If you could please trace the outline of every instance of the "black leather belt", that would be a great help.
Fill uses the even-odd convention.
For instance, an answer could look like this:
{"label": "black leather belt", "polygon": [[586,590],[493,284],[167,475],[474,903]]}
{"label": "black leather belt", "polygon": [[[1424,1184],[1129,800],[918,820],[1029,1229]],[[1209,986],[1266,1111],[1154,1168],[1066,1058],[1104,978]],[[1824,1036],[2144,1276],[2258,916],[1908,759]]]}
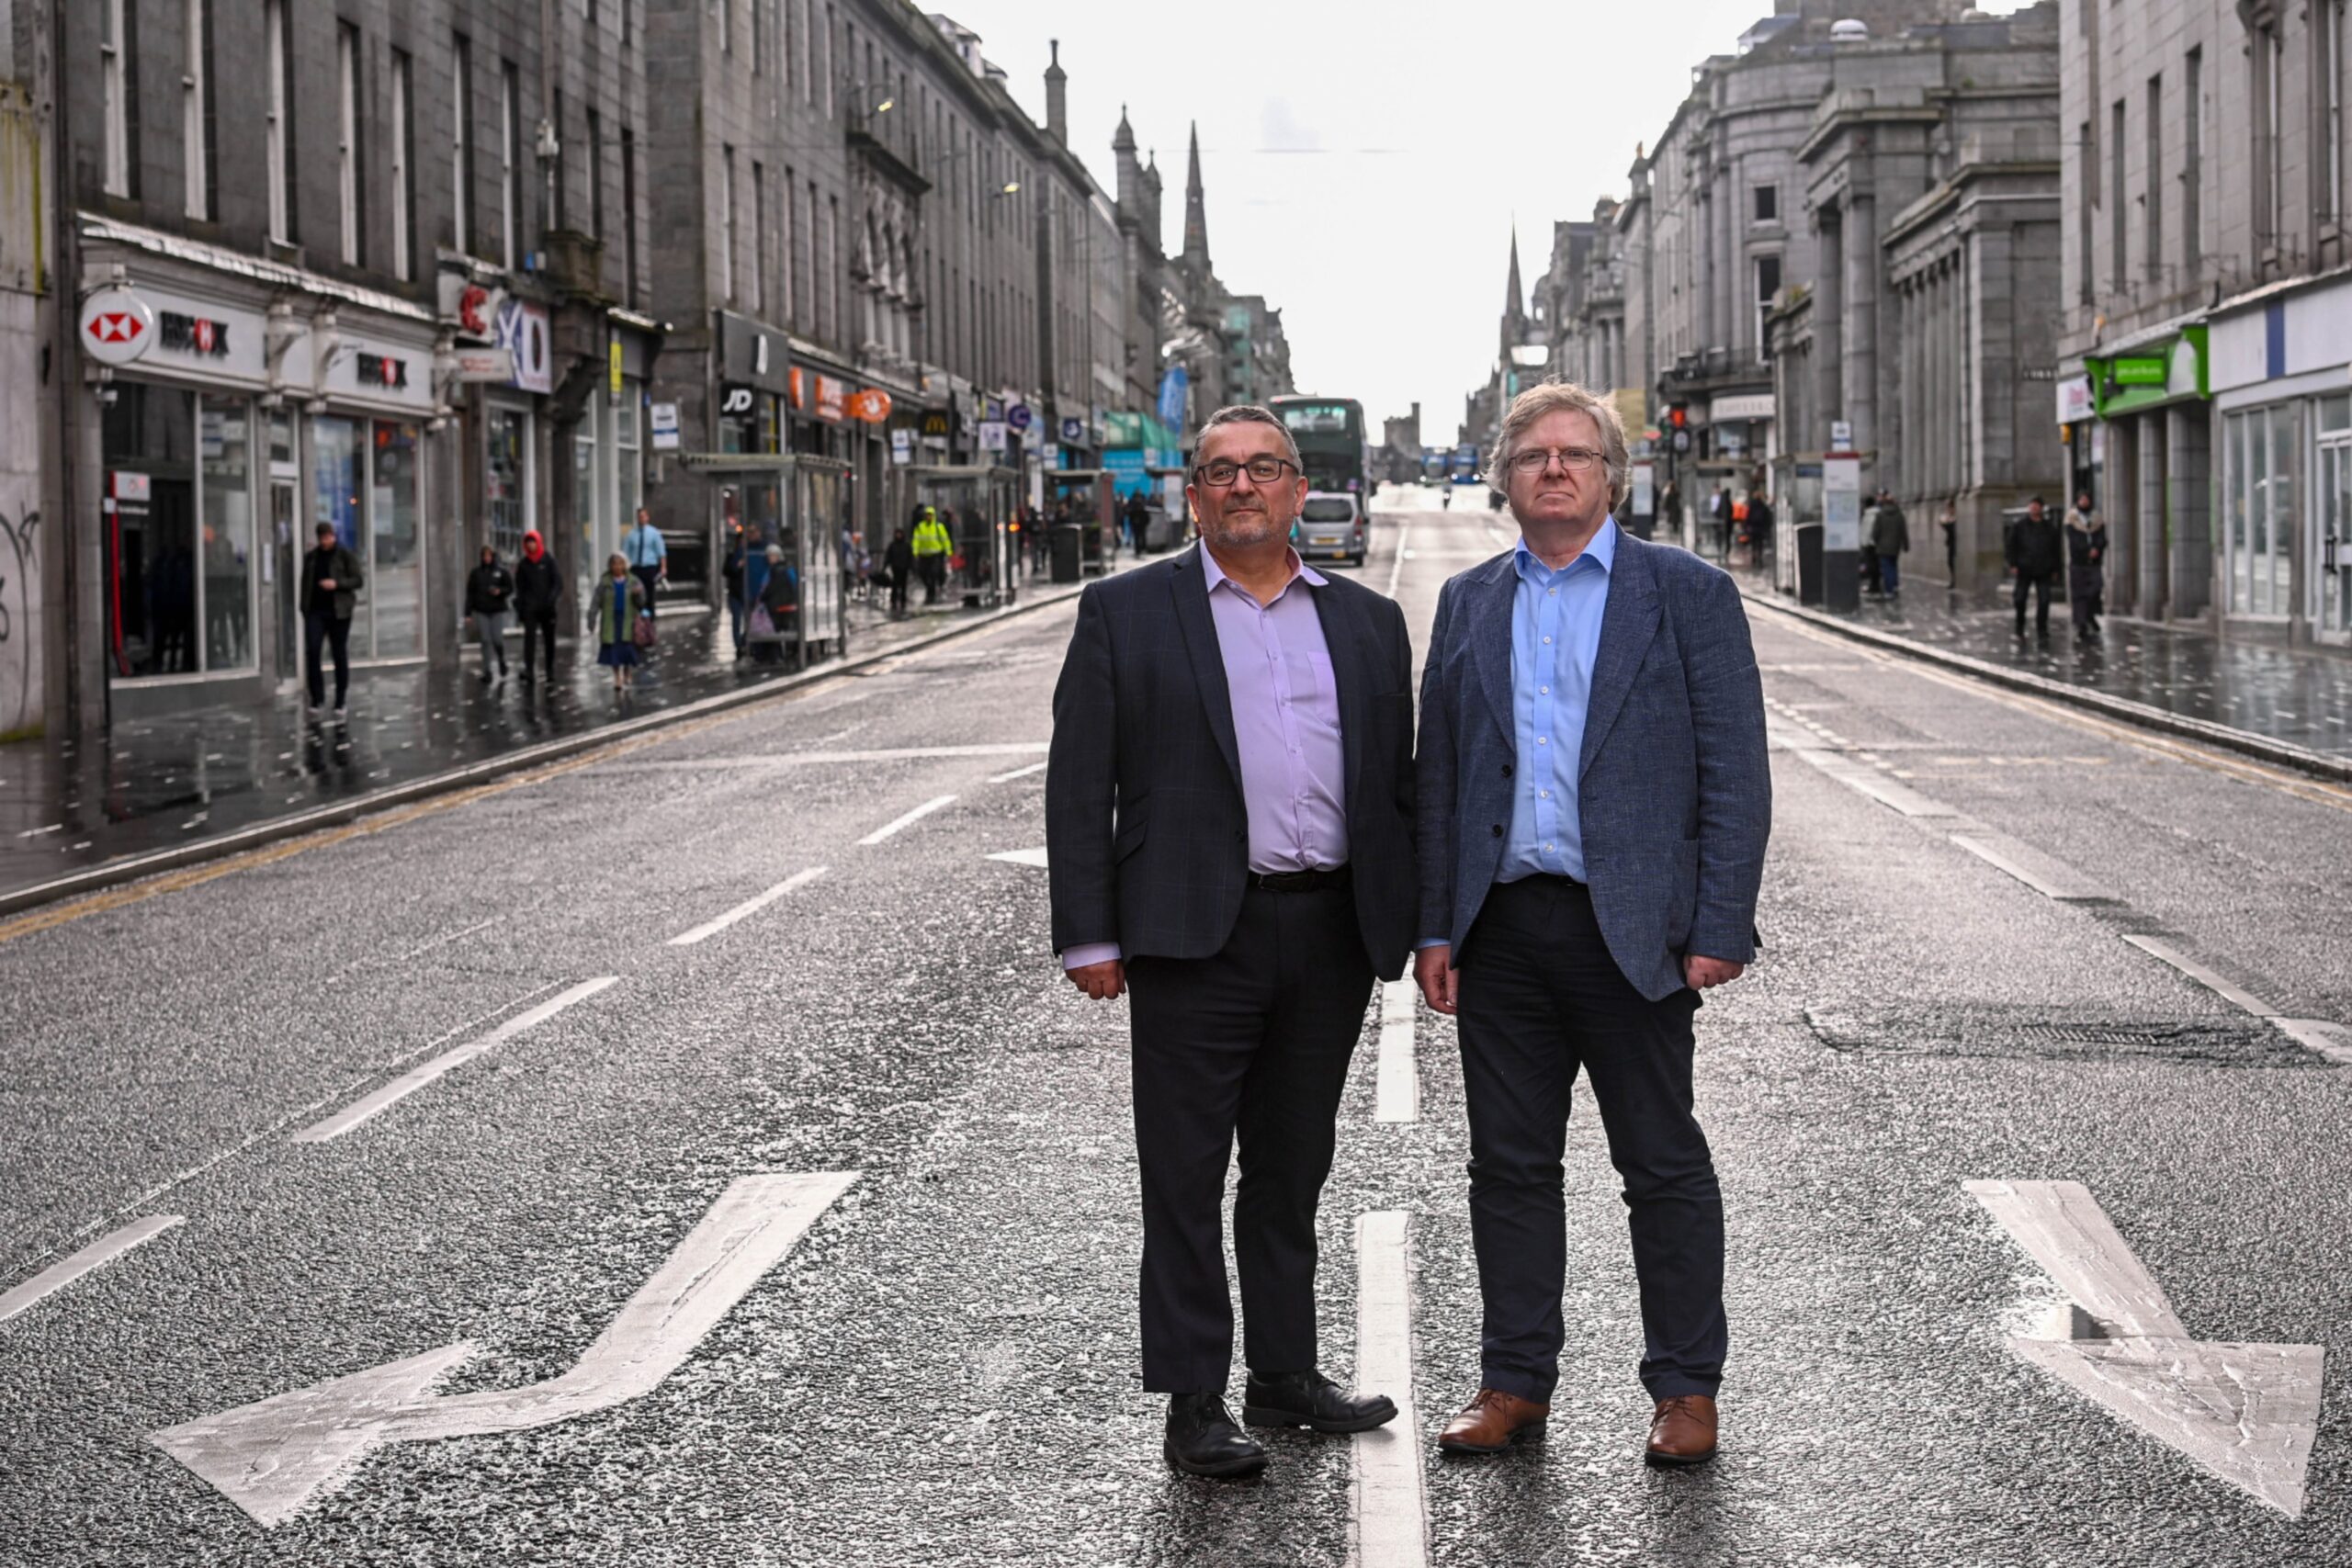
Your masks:
{"label": "black leather belt", "polygon": [[1307,892],[1352,886],[1351,867],[1343,864],[1335,868],[1277,873],[1249,873],[1249,886],[1272,892]]}

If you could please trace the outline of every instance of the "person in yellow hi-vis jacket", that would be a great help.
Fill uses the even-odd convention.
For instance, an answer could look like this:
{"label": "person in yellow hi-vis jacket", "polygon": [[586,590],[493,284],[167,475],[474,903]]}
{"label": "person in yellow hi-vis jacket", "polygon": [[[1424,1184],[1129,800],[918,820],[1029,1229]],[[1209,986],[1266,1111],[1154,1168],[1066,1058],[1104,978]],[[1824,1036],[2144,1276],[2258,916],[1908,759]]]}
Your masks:
{"label": "person in yellow hi-vis jacket", "polygon": [[917,574],[923,585],[926,605],[937,603],[945,577],[948,561],[953,550],[953,542],[947,529],[939,520],[933,507],[923,506],[915,528],[911,545]]}

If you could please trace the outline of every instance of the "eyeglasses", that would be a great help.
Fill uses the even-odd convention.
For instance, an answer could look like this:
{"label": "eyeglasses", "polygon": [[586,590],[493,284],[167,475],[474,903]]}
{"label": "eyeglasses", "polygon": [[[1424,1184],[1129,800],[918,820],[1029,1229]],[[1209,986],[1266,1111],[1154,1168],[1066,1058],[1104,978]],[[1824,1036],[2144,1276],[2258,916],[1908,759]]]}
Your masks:
{"label": "eyeglasses", "polygon": [[1201,465],[1193,472],[1200,481],[1212,488],[1230,487],[1241,472],[1246,471],[1254,483],[1262,485],[1274,483],[1282,479],[1285,472],[1299,472],[1297,467],[1289,461],[1261,456],[1242,464],[1228,460],[1218,460]]}
{"label": "eyeglasses", "polygon": [[1515,453],[1509,463],[1514,473],[1528,476],[1538,475],[1545,471],[1555,457],[1566,472],[1576,473],[1588,471],[1604,457],[1600,451],[1579,447],[1569,447],[1559,449],[1533,449]]}

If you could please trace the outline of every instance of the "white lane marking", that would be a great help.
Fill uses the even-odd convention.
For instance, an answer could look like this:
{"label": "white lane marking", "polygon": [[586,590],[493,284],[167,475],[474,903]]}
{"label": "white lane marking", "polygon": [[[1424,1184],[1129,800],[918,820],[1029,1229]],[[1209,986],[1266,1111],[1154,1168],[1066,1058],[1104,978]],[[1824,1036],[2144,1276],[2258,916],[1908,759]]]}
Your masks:
{"label": "white lane marking", "polygon": [[322,1143],[341,1136],[450,1071],[618,982],[619,976],[605,976],[581,983],[503,1024],[487,1034],[428,1060],[341,1111],[293,1134],[291,1141],[301,1144]]}
{"label": "white lane marking", "polygon": [[[2077,1312],[2044,1337],[2011,1336],[2008,1348],[2214,1475],[2293,1517],[2303,1510],[2306,1468],[2320,1414],[2324,1353],[2322,1346],[2199,1341],[2190,1338],[2165,1297],[2084,1186],[2071,1181],[1970,1181],[1965,1187],[2067,1293]],[[2081,1335],[2074,1332],[2076,1313],[2086,1315]]]}
{"label": "white lane marking", "polygon": [[993,861],[1041,869],[1048,868],[1048,850],[1044,847],[993,852],[985,858]]}
{"label": "white lane marking", "polygon": [[183,1223],[183,1215],[157,1215],[133,1221],[85,1247],[0,1295],[0,1323],[12,1319],[55,1292]]}
{"label": "white lane marking", "polygon": [[2274,1017],[2269,1021],[2274,1026],[2301,1045],[2334,1061],[2352,1066],[2352,1029],[2326,1021]]}
{"label": "white lane marking", "polygon": [[1049,766],[1048,762],[1041,761],[1005,773],[989,776],[988,783],[1002,783],[1026,776],[1044,771]]}
{"label": "white lane marking", "polygon": [[1792,745],[1788,751],[1833,779],[1910,818],[1958,818],[1961,814],[1955,809],[1893,780],[1867,765],[1837,753],[1800,745]]}
{"label": "white lane marking", "polygon": [[2119,902],[2112,893],[2066,864],[2015,839],[1990,833],[1953,834],[1951,841],[2050,899],[2065,902]]}
{"label": "white lane marking", "polygon": [[698,943],[766,907],[825,874],[827,867],[818,866],[806,869],[729,910],[670,940],[669,946],[687,946]]}
{"label": "white lane marking", "polygon": [[1428,1553],[1421,1443],[1411,1392],[1412,1367],[1409,1213],[1385,1210],[1358,1215],[1355,1229],[1359,1268],[1356,1383],[1363,1391],[1387,1393],[1398,1407],[1397,1417],[1380,1428],[1355,1435],[1351,1444],[1352,1472],[1348,1562],[1355,1568],[1425,1568]]}
{"label": "white lane marking", "polygon": [[2243,989],[2164,940],[2137,933],[2124,933],[2122,940],[2144,952],[2254,1016],[2267,1020],[2278,1018],[2279,1010]]}
{"label": "white lane marking", "polygon": [[934,797],[857,840],[860,846],[872,846],[881,843],[913,823],[954,802],[958,797],[953,794]]}
{"label": "white lane marking", "polygon": [[1382,986],[1374,1120],[1379,1122],[1417,1122],[1419,1104],[1415,1043],[1419,987],[1410,976]]}
{"label": "white lane marking", "polygon": [[435,1398],[426,1390],[477,1350],[466,1340],[158,1431],[149,1439],[209,1483],[266,1528],[284,1522],[315,1496],[345,1485],[368,1451],[387,1444],[524,1430],[575,1418],[640,1397],[659,1386],[859,1176],[849,1172],[747,1175],[735,1180],[567,1373],[536,1385]]}
{"label": "white lane marking", "polygon": [[1396,546],[1396,554],[1385,593],[1394,601],[1396,594],[1404,564],[1408,557],[1406,547],[1411,529],[1410,522],[1399,525]]}
{"label": "white lane marking", "polygon": [[606,772],[645,772],[745,770],[811,765],[958,758],[1025,756],[1046,752],[1049,741],[1035,741],[894,749],[815,750],[797,752],[743,753],[719,757],[622,760],[598,765]]}

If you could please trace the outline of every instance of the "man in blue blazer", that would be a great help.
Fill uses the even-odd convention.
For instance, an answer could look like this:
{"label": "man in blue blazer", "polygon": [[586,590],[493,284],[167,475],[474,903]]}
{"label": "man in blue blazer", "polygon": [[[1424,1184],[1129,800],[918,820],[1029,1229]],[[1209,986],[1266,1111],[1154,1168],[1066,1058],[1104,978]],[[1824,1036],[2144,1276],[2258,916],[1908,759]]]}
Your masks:
{"label": "man in blue blazer", "polygon": [[1433,1010],[1457,1014],[1472,1141],[1470,1209],[1484,1303],[1480,1390],[1440,1438],[1448,1453],[1490,1453],[1543,1435],[1563,1338],[1565,1217],[1562,1163],[1572,1083],[1581,1068],[1600,1110],[1628,1211],[1645,1337],[1639,1375],[1654,1403],[1646,1454],[1657,1464],[1699,1464],[1716,1451],[1715,1396],[1725,1350],[1723,1208],[1709,1148],[1692,1111],[1693,1021],[1702,989],[1736,978],[1755,953],[1754,915],[1770,823],[1770,783],[1760,682],[1739,596],[1729,577],[1689,553],[1622,535],[1609,514],[1627,489],[1627,445],[1614,408],[1581,387],[1549,382],[1521,394],[1508,411],[1490,474],[1522,531],[1513,550],[1453,577],[1442,591],[1422,682],[1416,790],[1422,933],[1415,976]]}

